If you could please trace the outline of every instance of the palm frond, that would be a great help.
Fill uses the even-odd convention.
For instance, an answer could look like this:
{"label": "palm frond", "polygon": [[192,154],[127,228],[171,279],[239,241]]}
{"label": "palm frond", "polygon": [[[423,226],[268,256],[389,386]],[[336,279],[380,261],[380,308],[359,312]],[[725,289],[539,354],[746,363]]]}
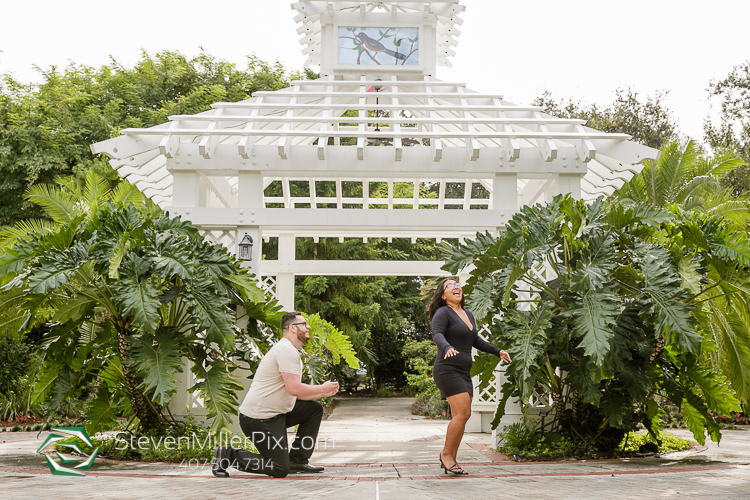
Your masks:
{"label": "palm frond", "polygon": [[86,180],[83,192],[82,200],[89,208],[89,212],[96,212],[100,202],[105,202],[110,200],[112,196],[112,193],[107,181],[92,170],[89,170],[86,175]]}
{"label": "palm frond", "polygon": [[12,246],[18,239],[25,238],[31,235],[43,235],[53,231],[55,226],[53,222],[43,219],[28,219],[17,222],[15,226],[7,226],[0,229],[0,248]]}
{"label": "palm frond", "polygon": [[78,199],[72,194],[64,190],[59,187],[48,184],[37,184],[29,188],[25,193],[24,198],[42,207],[53,220],[58,223],[65,223],[70,222],[83,212],[78,205]]}
{"label": "palm frond", "polygon": [[138,189],[137,187],[126,180],[122,180],[112,192],[111,197],[111,201],[118,207],[126,207],[132,203],[137,207],[143,206],[145,197]]}

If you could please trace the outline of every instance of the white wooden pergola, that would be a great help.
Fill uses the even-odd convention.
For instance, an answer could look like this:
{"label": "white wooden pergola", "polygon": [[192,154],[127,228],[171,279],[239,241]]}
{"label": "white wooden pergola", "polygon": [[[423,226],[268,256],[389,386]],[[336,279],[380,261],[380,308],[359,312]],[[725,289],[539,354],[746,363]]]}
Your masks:
{"label": "white wooden pergola", "polygon": [[[642,160],[656,157],[658,151],[629,141],[628,135],[604,133],[584,126],[583,120],[554,118],[537,107],[512,104],[499,95],[474,92],[465,83],[440,81],[435,77],[437,65],[448,66],[457,46],[464,7],[459,0],[386,1],[378,2],[307,0],[292,4],[308,66],[319,66],[321,78],[313,81],[293,81],[289,88],[271,92],[257,92],[247,101],[214,104],[208,112],[170,117],[168,122],[148,129],[124,129],[120,137],[92,145],[92,152],[107,154],[113,167],[169,213],[192,221],[208,238],[234,249],[246,232],[254,239],[251,268],[287,310],[294,308],[294,281],[296,275],[371,275],[442,276],[441,262],[407,261],[296,261],[295,238],[420,238],[472,238],[479,230],[497,233],[521,206],[546,201],[563,192],[588,200],[610,194],[641,169]],[[400,33],[418,33],[418,40],[410,38],[410,55],[396,56],[370,48],[359,52],[359,65],[343,62],[356,33],[384,33],[381,43],[397,40]],[[494,410],[497,387],[475,398],[475,411]],[[270,238],[278,238],[278,260],[262,260],[262,245]],[[281,185],[281,197],[265,194],[273,182]],[[335,187],[335,196],[323,197],[322,184]],[[371,192],[374,182],[386,183],[388,191]],[[484,428],[480,418],[469,427]],[[356,197],[347,190],[359,184]],[[446,192],[463,193],[448,199]],[[430,186],[437,196],[425,194]]]}

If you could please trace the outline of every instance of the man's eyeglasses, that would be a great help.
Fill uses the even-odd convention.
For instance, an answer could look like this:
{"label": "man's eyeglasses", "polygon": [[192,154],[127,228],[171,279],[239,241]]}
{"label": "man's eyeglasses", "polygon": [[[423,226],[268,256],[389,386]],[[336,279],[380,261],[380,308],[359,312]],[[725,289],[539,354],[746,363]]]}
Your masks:
{"label": "man's eyeglasses", "polygon": [[309,328],[309,325],[305,322],[301,322],[297,323],[293,323],[291,324],[296,326],[299,325],[303,325],[308,328]]}
{"label": "man's eyeglasses", "polygon": [[463,286],[459,283],[455,283],[453,284],[449,284],[445,286],[444,290],[451,290],[455,288],[457,288],[461,289],[462,287]]}

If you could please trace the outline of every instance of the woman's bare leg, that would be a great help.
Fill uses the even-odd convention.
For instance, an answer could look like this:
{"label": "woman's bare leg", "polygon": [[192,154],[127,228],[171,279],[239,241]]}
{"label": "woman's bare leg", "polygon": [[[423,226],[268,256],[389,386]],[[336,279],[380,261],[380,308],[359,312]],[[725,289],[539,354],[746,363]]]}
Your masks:
{"label": "woman's bare leg", "polygon": [[457,452],[464,433],[465,425],[471,414],[471,407],[472,397],[466,392],[447,397],[447,400],[450,405],[452,418],[448,426],[446,436],[444,448],[441,454],[442,459],[446,467],[452,467],[457,461]]}

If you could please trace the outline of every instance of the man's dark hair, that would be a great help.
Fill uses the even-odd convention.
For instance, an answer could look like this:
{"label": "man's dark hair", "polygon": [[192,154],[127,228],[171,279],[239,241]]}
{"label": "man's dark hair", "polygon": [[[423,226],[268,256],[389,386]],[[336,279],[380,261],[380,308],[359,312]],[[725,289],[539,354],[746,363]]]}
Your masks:
{"label": "man's dark hair", "polygon": [[287,330],[290,324],[292,324],[298,316],[301,316],[301,312],[294,311],[290,312],[284,314],[281,319],[281,327],[282,331]]}

